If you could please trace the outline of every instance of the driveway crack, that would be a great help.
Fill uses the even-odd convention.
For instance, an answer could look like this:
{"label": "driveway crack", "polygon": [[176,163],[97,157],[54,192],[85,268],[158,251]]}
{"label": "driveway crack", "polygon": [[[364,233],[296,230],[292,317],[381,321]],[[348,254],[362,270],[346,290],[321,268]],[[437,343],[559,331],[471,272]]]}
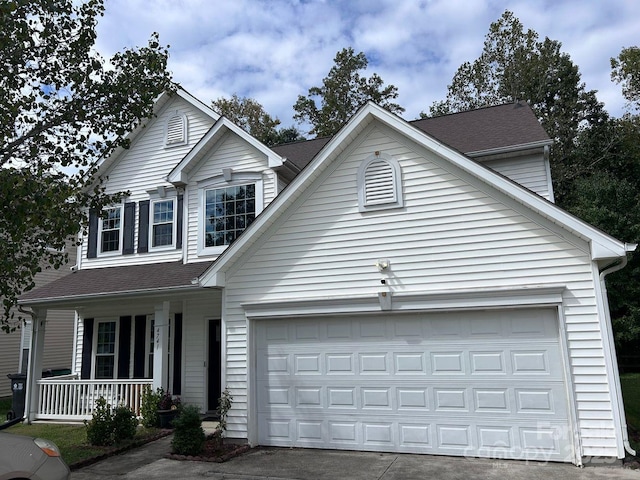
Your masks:
{"label": "driveway crack", "polygon": [[395,464],[399,457],[397,456],[395,456],[393,460],[387,467],[384,471],[378,478],[377,480],[382,480],[386,475],[386,474],[393,465]]}

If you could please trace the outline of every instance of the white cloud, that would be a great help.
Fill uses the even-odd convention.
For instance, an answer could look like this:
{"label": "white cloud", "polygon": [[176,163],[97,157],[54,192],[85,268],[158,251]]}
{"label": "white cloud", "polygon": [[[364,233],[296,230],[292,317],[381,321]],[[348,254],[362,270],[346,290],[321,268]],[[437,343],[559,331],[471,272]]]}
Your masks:
{"label": "white cloud", "polygon": [[309,87],[320,84],[332,65],[336,52],[349,45],[365,53],[370,60],[369,75],[374,72],[399,88],[399,103],[406,108],[405,118],[414,118],[432,103],[445,97],[447,86],[460,63],[477,59],[490,24],[507,9],[512,10],[524,26],[563,44],[563,49],[579,67],[588,88],[599,90],[599,98],[613,115],[621,116],[624,103],[619,87],[610,81],[609,58],[617,55],[623,46],[638,45],[640,2],[625,0],[498,1],[494,0],[339,0],[333,1],[311,0],[185,0],[179,1],[107,0],[105,16],[99,22],[98,49],[106,56],[125,47],[144,45],[153,31],[159,32],[162,43],[171,44],[169,67],[180,84],[207,104],[220,96],[240,95],[254,98],[286,126],[293,124],[293,106],[299,94],[306,94]]}

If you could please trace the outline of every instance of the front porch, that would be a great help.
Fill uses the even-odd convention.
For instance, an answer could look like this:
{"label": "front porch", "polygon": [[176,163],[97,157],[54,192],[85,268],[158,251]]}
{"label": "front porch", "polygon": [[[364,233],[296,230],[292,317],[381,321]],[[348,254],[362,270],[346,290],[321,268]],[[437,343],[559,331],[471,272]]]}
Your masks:
{"label": "front porch", "polygon": [[153,380],[83,380],[74,375],[37,380],[36,408],[32,413],[32,420],[82,421],[91,419],[97,401],[101,396],[112,406],[126,406],[139,417],[141,416],[142,399],[145,387],[152,388]]}

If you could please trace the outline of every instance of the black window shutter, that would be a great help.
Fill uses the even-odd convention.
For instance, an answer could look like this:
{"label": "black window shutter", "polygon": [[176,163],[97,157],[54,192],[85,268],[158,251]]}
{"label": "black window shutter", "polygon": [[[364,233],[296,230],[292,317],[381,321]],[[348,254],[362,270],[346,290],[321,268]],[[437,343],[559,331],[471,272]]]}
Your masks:
{"label": "black window shutter", "polygon": [[173,359],[173,395],[181,395],[181,368],[182,346],[182,313],[176,313],[174,323]]}
{"label": "black window shutter", "polygon": [[135,208],[135,202],[127,202],[124,206],[124,216],[123,247],[123,254],[134,254],[134,230]]}
{"label": "black window shutter", "polygon": [[98,216],[97,212],[92,208],[89,213],[88,237],[87,258],[97,258],[97,248],[98,226]]}
{"label": "black window shutter", "polygon": [[149,199],[144,201],[139,202],[139,217],[138,240],[138,253],[144,253],[148,252],[149,234],[149,213],[150,203]]}
{"label": "black window shutter", "polygon": [[183,214],[183,207],[184,195],[178,195],[177,200],[177,217],[176,224],[177,222],[176,229],[177,232],[176,237],[176,249],[182,249],[182,240],[183,242],[182,236]]}
{"label": "black window shutter", "polygon": [[134,363],[133,374],[134,378],[140,379],[145,377],[145,361],[146,343],[147,319],[146,315],[135,315],[134,334],[134,357],[133,361]]}
{"label": "black window shutter", "polygon": [[82,354],[81,377],[83,379],[91,379],[92,348],[93,338],[94,322],[94,318],[84,318],[83,345]]}
{"label": "black window shutter", "polygon": [[118,353],[117,379],[129,379],[130,350],[131,330],[131,316],[121,316],[120,321]]}

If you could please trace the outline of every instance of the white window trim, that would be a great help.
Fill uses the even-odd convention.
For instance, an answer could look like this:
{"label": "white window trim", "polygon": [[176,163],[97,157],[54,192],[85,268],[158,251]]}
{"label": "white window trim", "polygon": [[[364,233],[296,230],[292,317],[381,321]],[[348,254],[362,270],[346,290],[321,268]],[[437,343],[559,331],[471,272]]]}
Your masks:
{"label": "white window trim", "polygon": [[[154,251],[175,250],[176,246],[177,228],[177,210],[178,206],[177,197],[172,197],[168,198],[158,198],[150,200],[149,215],[149,228],[148,249],[150,252]],[[155,203],[165,202],[167,201],[172,201],[173,203],[172,239],[172,243],[169,245],[165,245],[154,247],[153,244],[153,228],[154,224],[153,222],[154,212],[153,208]]]}
{"label": "white window trim", "polygon": [[[187,145],[188,141],[188,119],[185,113],[181,113],[176,110],[168,116],[165,123],[164,132],[164,148],[170,148]],[[169,124],[172,119],[178,117],[180,117],[182,121],[182,141],[176,142],[168,143],[168,136]]]}
{"label": "white window trim", "polygon": [[[119,337],[120,322],[116,319],[103,319],[97,320],[96,318],[93,335],[92,344],[91,374],[91,379],[96,380],[96,362],[98,355],[97,350],[97,346],[99,326],[100,323],[115,323],[116,328],[115,331],[114,362],[114,374],[112,380],[117,378],[118,365],[119,343],[118,341]],[[108,380],[106,379],[97,379],[100,380]]]}
{"label": "white window trim", "polygon": [[[379,152],[376,152],[363,160],[359,168],[357,174],[358,195],[359,211],[362,212],[382,210],[397,208],[402,208],[404,205],[403,199],[402,178],[400,165],[396,159],[387,154]],[[365,182],[366,178],[365,174],[370,164],[377,161],[383,161],[390,165],[393,175],[393,180],[394,200],[382,203],[366,203]]]}
{"label": "white window trim", "polygon": [[255,183],[255,215],[258,216],[264,208],[264,188],[262,174],[257,172],[240,173],[234,171],[229,181],[225,181],[224,177],[220,176],[198,183],[198,198],[200,210],[198,217],[198,256],[218,255],[222,253],[229,245],[211,247],[205,247],[205,236],[204,231],[206,211],[206,198],[205,191],[211,189],[237,185],[241,185]]}
{"label": "white window trim", "polygon": [[120,210],[120,217],[119,240],[119,249],[117,250],[105,252],[102,251],[102,244],[103,223],[104,219],[101,217],[99,217],[98,222],[98,241],[97,239],[98,246],[97,251],[97,255],[101,257],[113,256],[117,256],[122,254],[123,247],[124,227],[124,204],[114,205],[106,207],[103,210],[119,208]]}

